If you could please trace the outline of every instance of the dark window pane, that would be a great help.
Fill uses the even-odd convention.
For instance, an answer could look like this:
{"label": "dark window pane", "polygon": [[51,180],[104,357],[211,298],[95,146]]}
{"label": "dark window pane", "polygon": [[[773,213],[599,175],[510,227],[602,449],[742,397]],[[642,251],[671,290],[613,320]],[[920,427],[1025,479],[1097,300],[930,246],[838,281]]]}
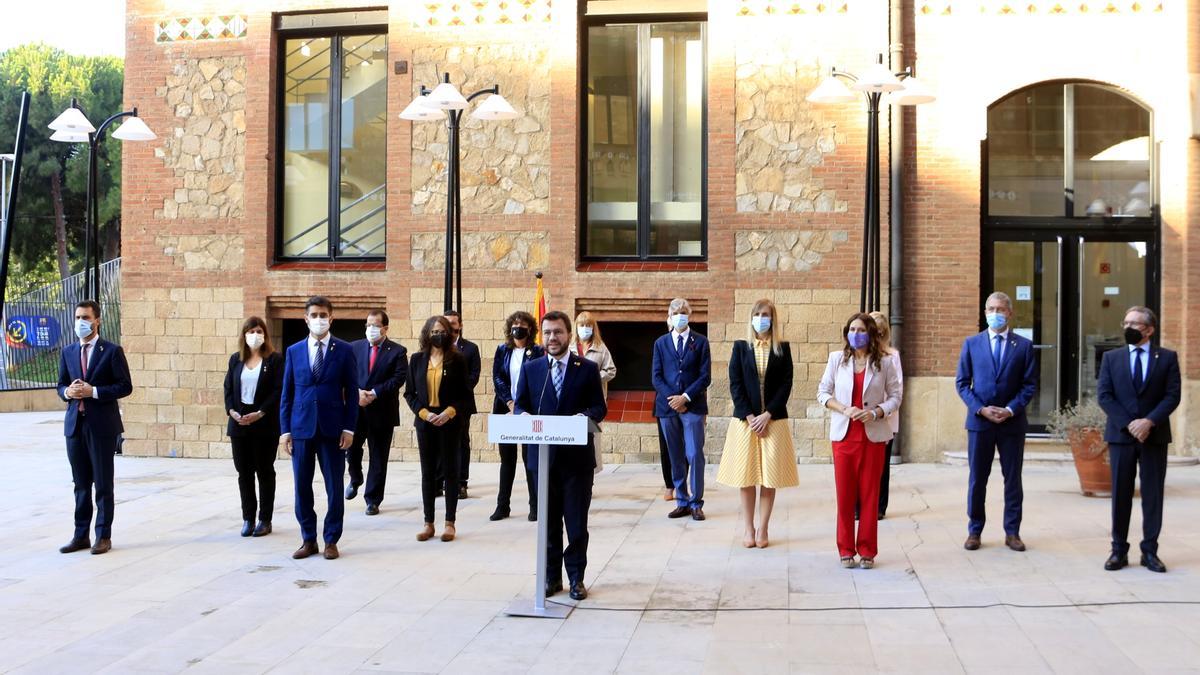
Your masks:
{"label": "dark window pane", "polygon": [[992,107],[988,112],[988,189],[987,214],[994,216],[1064,215],[1064,172],[1063,85],[1057,84],[1035,87],[1017,92]]}
{"label": "dark window pane", "polygon": [[1074,137],[1075,215],[1150,216],[1150,116],[1148,111],[1136,102],[1114,91],[1093,85],[1074,85],[1075,132]]}
{"label": "dark window pane", "polygon": [[340,230],[339,255],[344,257],[383,256],[385,252],[386,216],[386,106],[387,52],[385,35],[347,36],[342,43],[343,62],[340,185]]}
{"label": "dark window pane", "polygon": [[588,28],[588,74],[587,185],[587,231],[586,253],[598,256],[637,255],[638,187],[638,26],[619,25]]}

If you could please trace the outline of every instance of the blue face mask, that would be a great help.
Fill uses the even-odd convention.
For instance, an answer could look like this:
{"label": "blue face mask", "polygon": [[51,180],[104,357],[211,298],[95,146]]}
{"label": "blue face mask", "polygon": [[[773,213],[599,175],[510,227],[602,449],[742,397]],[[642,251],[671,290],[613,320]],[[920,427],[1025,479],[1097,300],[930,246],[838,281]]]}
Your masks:
{"label": "blue face mask", "polygon": [[673,327],[678,331],[682,331],[687,327],[689,318],[687,314],[674,314],[671,321]]}
{"label": "blue face mask", "polygon": [[92,332],[92,322],[86,319],[76,319],[75,324],[75,332],[80,339],[83,339],[89,336]]}
{"label": "blue face mask", "polygon": [[848,343],[852,348],[857,350],[866,348],[869,343],[869,334],[867,333],[851,332],[847,334]]}
{"label": "blue face mask", "polygon": [[754,316],[751,321],[751,325],[755,332],[761,334],[767,332],[771,326],[771,318],[764,316]]}
{"label": "blue face mask", "polygon": [[989,327],[994,331],[1001,331],[1007,326],[1007,315],[997,312],[986,314],[986,320]]}

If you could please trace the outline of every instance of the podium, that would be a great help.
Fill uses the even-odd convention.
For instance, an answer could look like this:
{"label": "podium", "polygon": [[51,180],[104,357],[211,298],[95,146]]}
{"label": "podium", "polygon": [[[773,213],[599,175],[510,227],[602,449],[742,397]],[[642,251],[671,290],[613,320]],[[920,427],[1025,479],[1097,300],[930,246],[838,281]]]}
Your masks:
{"label": "podium", "polygon": [[537,469],[537,561],[535,593],[533,599],[516,599],[504,612],[510,616],[565,619],[571,613],[573,606],[555,603],[547,607],[545,593],[548,537],[548,508],[549,458],[550,446],[586,446],[589,432],[598,433],[600,428],[587,416],[509,415],[488,414],[488,443],[539,445]]}

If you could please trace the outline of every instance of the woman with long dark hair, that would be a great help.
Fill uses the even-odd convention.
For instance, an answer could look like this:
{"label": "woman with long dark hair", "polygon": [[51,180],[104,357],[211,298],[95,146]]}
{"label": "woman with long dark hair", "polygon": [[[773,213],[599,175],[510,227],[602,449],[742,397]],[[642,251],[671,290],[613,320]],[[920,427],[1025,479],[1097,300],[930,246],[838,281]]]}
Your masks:
{"label": "woman with long dark hair", "polygon": [[[493,362],[493,373],[494,397],[493,414],[511,414],[523,364],[545,355],[542,347],[536,343],[538,329],[534,317],[526,311],[517,311],[507,317],[504,326],[505,342],[498,345]],[[512,487],[515,479],[517,462],[517,444],[500,443],[499,447],[500,469],[496,509],[488,519],[495,522],[509,517]],[[520,454],[528,491],[528,520],[536,521],[537,507],[537,491],[533,473],[526,468],[526,457],[530,446],[522,444]]]}

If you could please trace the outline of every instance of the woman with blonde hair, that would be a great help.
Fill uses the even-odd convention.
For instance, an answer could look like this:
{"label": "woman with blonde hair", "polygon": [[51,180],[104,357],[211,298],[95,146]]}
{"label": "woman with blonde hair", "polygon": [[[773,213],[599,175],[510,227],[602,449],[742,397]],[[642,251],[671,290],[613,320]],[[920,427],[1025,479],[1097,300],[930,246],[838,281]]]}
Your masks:
{"label": "woman with blonde hair", "polygon": [[[734,419],[729,426],[717,478],[718,482],[740,489],[744,530],[743,546],[765,548],[769,542],[768,529],[777,488],[797,486],[798,482],[795,453],[787,417],[787,405],[793,385],[793,365],[789,343],[784,341],[775,306],[769,299],[759,299],[751,309],[747,339],[735,341],[729,365],[729,377]],[[755,528],[756,487],[758,492],[759,523]]]}
{"label": "woman with blonde hair", "polygon": [[[595,363],[599,368],[603,394],[606,401],[608,382],[615,378],[617,370],[609,350],[603,341],[599,325],[589,311],[582,311],[576,316],[573,334],[573,342],[576,352],[584,358]],[[595,472],[598,473],[603,469],[601,444],[598,436],[594,444],[595,460]]]}
{"label": "woman with blonde hair", "polygon": [[[887,416],[887,420],[892,431],[894,437],[886,443],[883,468],[881,474],[878,513],[880,521],[885,518],[889,500],[890,478],[890,459],[893,453],[894,438],[899,432],[900,415],[898,410]],[[874,311],[869,314],[875,322],[879,333],[881,346],[886,357],[891,360],[900,384],[901,396],[903,396],[903,374],[899,351],[891,345],[891,334],[888,316],[878,311]]]}

